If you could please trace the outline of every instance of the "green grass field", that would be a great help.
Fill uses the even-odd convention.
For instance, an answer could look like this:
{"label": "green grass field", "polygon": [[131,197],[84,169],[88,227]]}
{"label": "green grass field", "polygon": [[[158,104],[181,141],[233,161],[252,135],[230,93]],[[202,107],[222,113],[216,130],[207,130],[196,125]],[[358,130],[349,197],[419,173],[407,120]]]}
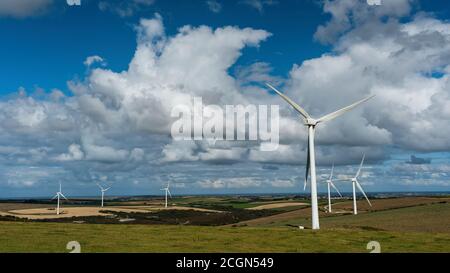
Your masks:
{"label": "green grass field", "polygon": [[370,231],[336,229],[316,231],[277,227],[241,227],[237,228],[227,227],[169,226],[129,225],[66,224],[50,223],[0,222],[0,252],[68,252],[65,247],[69,241],[78,241],[81,245],[81,252],[368,252],[366,246],[369,241],[375,240],[381,243],[381,252],[450,252],[450,234]]}

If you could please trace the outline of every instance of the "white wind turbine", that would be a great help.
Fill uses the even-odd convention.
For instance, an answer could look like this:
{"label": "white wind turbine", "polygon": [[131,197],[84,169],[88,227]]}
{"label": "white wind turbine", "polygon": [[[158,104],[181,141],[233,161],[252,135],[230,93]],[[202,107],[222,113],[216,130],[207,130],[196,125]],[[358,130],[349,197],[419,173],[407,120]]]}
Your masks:
{"label": "white wind turbine", "polygon": [[340,196],[341,198],[342,196],[341,194],[335,185],[334,184],[332,179],[333,175],[334,165],[333,163],[331,170],[331,172],[329,178],[326,182],[327,182],[328,194],[328,212],[330,213],[332,212],[331,205],[331,187],[333,187],[337,192]]}
{"label": "white wind turbine", "polygon": [[316,177],[315,160],[314,141],[315,127],[320,123],[332,120],[343,114],[348,111],[354,108],[360,104],[374,97],[374,95],[368,97],[339,110],[326,115],[318,119],[313,118],[301,107],[289,98],[276,89],[270,84],[265,84],[274,91],[280,96],[296,110],[302,117],[304,123],[308,128],[308,143],[306,171],[304,188],[306,189],[306,185],[310,168],[311,174],[311,196],[312,218],[312,229],[320,229],[319,220],[317,190]]}
{"label": "white wind turbine", "polygon": [[353,191],[353,207],[354,215],[357,215],[357,211],[356,194],[356,186],[359,190],[364,196],[370,206],[372,206],[371,203],[368,198],[362,187],[358,181],[357,179],[359,176],[360,175],[364,160],[365,156],[365,154],[364,154],[358,170],[355,176],[351,179]]}
{"label": "white wind turbine", "polygon": [[62,190],[61,183],[59,183],[59,190],[56,194],[52,199],[53,201],[56,197],[57,199],[57,209],[56,214],[59,215],[60,213],[60,197],[62,197],[68,201],[68,199],[63,195]]}
{"label": "white wind turbine", "polygon": [[104,188],[99,184],[97,184],[101,191],[101,207],[104,207],[104,196],[105,192],[109,190],[112,187]]}
{"label": "white wind turbine", "polygon": [[169,207],[168,206],[168,195],[172,198],[169,188],[170,186],[170,182],[168,182],[167,187],[160,189],[163,191],[165,191],[165,208]]}

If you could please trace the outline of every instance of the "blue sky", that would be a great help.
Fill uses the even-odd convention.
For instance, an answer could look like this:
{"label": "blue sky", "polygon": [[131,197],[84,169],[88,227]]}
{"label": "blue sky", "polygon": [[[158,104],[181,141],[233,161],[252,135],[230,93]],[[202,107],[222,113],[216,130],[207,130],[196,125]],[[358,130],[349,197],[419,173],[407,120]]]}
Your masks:
{"label": "blue sky", "polygon": [[201,0],[183,1],[161,1],[137,11],[131,16],[123,18],[112,12],[102,11],[98,8],[99,1],[82,1],[82,6],[68,6],[64,3],[58,3],[43,16],[20,19],[3,17],[0,21],[0,30],[3,35],[1,57],[4,64],[0,69],[0,73],[9,75],[1,80],[2,93],[15,92],[20,85],[30,90],[37,86],[47,89],[56,88],[67,91],[66,82],[74,77],[83,77],[85,72],[83,62],[86,57],[93,55],[103,56],[107,61],[110,68],[114,70],[122,70],[126,69],[136,47],[136,38],[134,28],[141,17],[152,17],[156,11],[164,16],[164,21],[167,33],[174,34],[181,25],[206,25],[217,27],[229,25],[243,27],[264,28],[275,35],[257,50],[248,50],[236,64],[247,64],[258,60],[271,62],[277,73],[284,74],[290,70],[294,62],[298,63],[305,59],[318,56],[324,52],[327,47],[315,42],[312,37],[318,24],[327,17],[322,11],[317,1],[289,1],[266,7],[262,13],[248,5],[234,1],[224,2],[220,13],[211,12],[206,2]]}
{"label": "blue sky", "polygon": [[[302,193],[305,151],[303,126],[292,127],[296,118],[281,101],[261,91],[262,81],[275,82],[314,114],[330,112],[366,95],[377,94],[376,101],[344,119],[324,127],[318,136],[318,174],[325,178],[331,164],[335,161],[340,178],[352,174],[363,153],[368,157],[364,186],[369,191],[448,191],[450,184],[450,151],[448,118],[450,61],[445,41],[450,41],[450,7],[443,1],[396,0],[378,7],[368,7],[363,0],[323,1],[310,0],[186,1],[110,1],[82,0],[81,6],[69,6],[64,1],[38,0],[39,5],[18,6],[0,4],[0,93],[2,106],[0,136],[0,197],[47,196],[61,180],[71,195],[91,195],[97,182],[114,185],[111,194],[156,194],[164,181],[173,180],[174,193]],[[179,100],[186,93],[193,95],[202,94],[209,103],[242,101],[242,95],[247,99],[246,103],[279,104],[287,126],[281,130],[284,153],[261,155],[250,145],[244,148],[234,143],[219,148],[200,143],[174,144],[164,126],[170,121],[160,112],[155,112],[168,97]],[[157,67],[135,72],[154,59],[139,55],[139,46],[145,47],[144,54],[155,51]],[[228,26],[231,30],[223,46],[216,42],[220,37],[213,32]],[[407,164],[412,154],[422,158],[432,158],[431,164]],[[176,64],[178,55],[169,50],[186,52],[191,63]],[[150,29],[142,19],[163,27],[163,33],[149,34]],[[141,31],[154,36],[150,46],[137,38]],[[87,67],[84,61],[91,56],[99,56],[104,60]],[[147,98],[140,105],[130,101],[131,94]],[[407,101],[390,115],[387,110],[403,100]],[[179,28],[189,24],[193,28],[182,35]],[[182,90],[165,88],[172,83],[184,86]],[[189,75],[193,70],[206,77],[199,79]],[[219,61],[211,61],[212,52],[219,52]],[[212,62],[210,70],[200,62],[204,59]],[[340,182],[344,192],[351,190],[348,184]],[[201,25],[207,26],[211,31],[200,32]],[[199,42],[179,38],[184,35]],[[163,44],[162,49],[156,49],[156,42]],[[203,47],[202,51],[195,53],[195,47]],[[162,87],[153,90],[152,83]],[[139,125],[143,118],[149,124]],[[408,117],[407,123],[399,120]]]}
{"label": "blue sky", "polygon": [[[228,25],[266,29],[274,35],[270,40],[263,44],[258,51],[250,50],[238,61],[236,65],[252,63],[256,60],[271,62],[276,73],[283,75],[287,74],[294,63],[300,63],[304,60],[317,57],[329,50],[329,46],[318,43],[313,37],[318,25],[331,17],[323,11],[319,0],[303,0],[281,1],[277,4],[266,6],[262,12],[240,1],[230,1],[221,3],[222,8],[218,14],[210,11],[206,2],[202,0],[179,1],[175,0],[158,1],[154,4],[135,11],[132,16],[121,17],[113,12],[106,12],[99,9],[99,0],[84,0],[81,6],[69,6],[63,1],[58,1],[42,15],[24,18],[4,17],[0,19],[0,31],[2,35],[2,48],[0,57],[3,64],[0,68],[0,74],[9,76],[1,78],[2,94],[14,93],[20,85],[31,90],[37,86],[47,89],[57,88],[69,93],[66,82],[75,77],[83,77],[85,73],[84,58],[93,55],[101,55],[106,59],[110,68],[114,70],[122,70],[126,69],[136,47],[136,39],[134,27],[142,17],[151,17],[156,11],[164,16],[165,27],[168,33],[174,33],[182,25],[206,25],[217,27]],[[433,0],[416,3],[415,9],[425,12],[431,12],[438,18],[449,19],[450,9],[446,2]]]}

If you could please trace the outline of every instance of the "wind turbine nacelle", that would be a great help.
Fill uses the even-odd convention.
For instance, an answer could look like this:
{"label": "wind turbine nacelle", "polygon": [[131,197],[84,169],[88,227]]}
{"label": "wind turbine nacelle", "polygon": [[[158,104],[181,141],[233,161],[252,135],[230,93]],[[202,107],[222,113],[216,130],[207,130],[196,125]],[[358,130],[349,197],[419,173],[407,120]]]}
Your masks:
{"label": "wind turbine nacelle", "polygon": [[305,124],[311,126],[315,126],[317,124],[317,120],[316,120],[312,118],[308,118],[306,119],[305,120]]}

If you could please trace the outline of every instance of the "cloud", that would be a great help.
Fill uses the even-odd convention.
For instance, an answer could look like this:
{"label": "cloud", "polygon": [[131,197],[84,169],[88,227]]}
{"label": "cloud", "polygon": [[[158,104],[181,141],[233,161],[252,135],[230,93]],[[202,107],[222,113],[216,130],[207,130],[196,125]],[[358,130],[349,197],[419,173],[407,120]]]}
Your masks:
{"label": "cloud", "polygon": [[387,171],[390,176],[397,178],[397,182],[404,186],[417,186],[421,187],[440,186],[446,187],[450,186],[450,164],[412,164],[402,163],[392,165]]}
{"label": "cloud", "polygon": [[324,25],[319,26],[314,36],[318,40],[323,43],[333,43],[344,33],[351,30],[358,31],[363,28],[368,31],[367,35],[376,31],[372,24],[383,18],[387,18],[395,20],[409,14],[411,11],[411,3],[415,2],[415,0],[397,0],[383,1],[383,5],[375,6],[368,5],[366,1],[352,0],[325,0],[323,8],[324,12],[331,15],[331,19]]}
{"label": "cloud", "polygon": [[60,173],[60,170],[57,168],[48,168],[28,167],[24,167],[18,166],[16,167],[11,167],[5,172],[7,173],[2,175],[5,180],[6,177],[6,184],[14,188],[31,188]]}
{"label": "cloud", "polygon": [[77,100],[79,109],[96,124],[101,124],[112,128],[129,127],[131,131],[162,134],[170,134],[170,125],[174,120],[170,114],[173,107],[180,104],[189,104],[194,96],[202,96],[205,103],[216,102],[222,98],[224,102],[228,101],[232,103],[241,97],[234,83],[234,79],[229,75],[227,70],[235,63],[240,54],[240,50],[247,46],[256,46],[270,35],[266,30],[240,29],[232,27],[219,28],[215,30],[205,26],[201,26],[196,28],[189,26],[182,27],[177,35],[173,37],[166,37],[161,16],[157,15],[152,19],[142,19],[138,28],[138,45],[135,55],[130,63],[128,72],[118,73],[104,69],[94,69],[87,80],[89,84],[72,83],[73,91],[78,94]]}
{"label": "cloud", "polygon": [[106,65],[105,60],[101,57],[97,55],[93,55],[95,56],[91,56],[87,57],[83,64],[87,67],[89,67],[93,65],[95,63],[99,63],[103,66]]}
{"label": "cloud", "polygon": [[211,189],[222,189],[226,188],[230,189],[239,189],[252,188],[256,188],[261,186],[261,181],[247,177],[237,177],[235,178],[227,178],[215,180],[206,180],[197,182],[197,185],[202,188]]}
{"label": "cloud", "polygon": [[59,101],[64,98],[65,98],[65,96],[63,92],[61,90],[57,89],[52,89],[50,95],[49,93],[49,98],[53,101]]}
{"label": "cloud", "polygon": [[197,145],[192,141],[176,141],[166,145],[165,146],[162,152],[163,157],[162,160],[164,162],[170,162],[191,161],[197,161],[199,158],[195,151],[197,149]]}
{"label": "cloud", "polygon": [[261,62],[257,62],[247,66],[237,66],[235,74],[236,74],[236,78],[240,85],[251,85],[263,83],[279,84],[284,81],[279,77],[271,75],[273,70],[273,69],[269,63]]}
{"label": "cloud", "polygon": [[55,159],[59,161],[63,161],[80,160],[84,158],[84,154],[82,150],[81,151],[81,146],[77,144],[71,144],[68,149],[69,150],[68,153],[62,154],[56,157]]}
{"label": "cloud", "polygon": [[239,3],[241,3],[247,5],[255,9],[260,13],[263,13],[266,6],[270,6],[277,5],[278,3],[278,1],[272,0],[244,0]]}
{"label": "cloud", "polygon": [[86,155],[86,159],[92,161],[97,161],[105,163],[111,163],[122,162],[126,161],[130,159],[142,158],[142,153],[140,156],[139,153],[140,149],[134,148],[138,150],[131,154],[129,150],[115,147],[113,141],[109,140],[98,134],[94,132],[87,130],[82,133],[81,137],[81,141],[83,149]]}
{"label": "cloud", "polygon": [[[450,36],[449,34],[450,24],[423,14],[412,16],[411,20],[402,23],[397,19],[411,10],[408,1],[393,1],[381,10],[374,10],[366,5],[355,4],[351,1],[326,1],[325,10],[333,10],[329,24],[341,28],[345,26],[348,16],[357,21],[345,31],[326,29],[338,35],[333,52],[295,66],[290,73],[290,80],[285,91],[292,97],[300,97],[303,108],[312,110],[313,116],[319,116],[371,94],[376,94],[376,98],[347,114],[344,118],[335,120],[318,129],[318,141],[324,144],[359,145],[359,146],[392,145],[406,149],[428,152],[448,150],[450,142],[445,135],[449,133],[448,118],[448,110],[443,110],[448,104],[450,90],[448,68],[450,62],[449,47]],[[439,72],[440,77],[432,76]]]}
{"label": "cloud", "polygon": [[[271,81],[317,118],[371,94],[377,94],[375,98],[332,122],[320,124],[317,130],[316,154],[318,166],[358,163],[365,152],[369,164],[381,162],[389,158],[392,146],[400,150],[429,152],[450,150],[450,127],[448,122],[450,115],[450,27],[448,23],[434,18],[430,14],[408,15],[409,8],[401,0],[393,10],[376,11],[357,6],[333,7],[354,15],[348,21],[339,11],[334,11],[329,22],[324,25],[327,32],[337,32],[329,53],[294,65],[286,77],[274,76],[270,63],[256,62],[246,66],[234,67],[245,48],[261,46],[272,35],[266,30],[225,26],[216,29],[206,26],[182,26],[174,36],[166,33],[162,16],[156,14],[153,18],[140,20],[137,28],[137,48],[125,71],[114,71],[105,67],[90,68],[85,79],[69,81],[71,96],[66,96],[59,90],[47,91],[40,89],[29,94],[22,87],[14,96],[0,100],[0,166],[9,169],[33,166],[42,171],[54,166],[64,170],[45,178],[50,182],[63,176],[79,183],[87,183],[94,178],[108,174],[108,180],[126,183],[136,183],[136,191],[142,191],[162,173],[182,173],[179,183],[203,189],[212,188],[236,189],[273,188],[288,189],[302,179],[292,177],[303,177],[306,154],[306,131],[295,113],[278,97],[261,88],[261,82]],[[202,97],[204,105],[215,104],[220,105],[277,104],[281,106],[279,150],[271,152],[261,152],[259,142],[220,141],[213,143],[201,140],[175,141],[169,137],[172,122],[171,109],[180,104],[191,105],[193,97]],[[376,185],[374,176],[378,174],[394,185],[398,176],[402,182],[415,178],[405,172],[386,170],[380,167],[372,171],[366,182]],[[448,179],[438,169],[431,169],[427,175],[419,178],[429,183]],[[15,177],[12,181],[22,180],[32,186],[45,180]],[[275,164],[279,170],[262,169],[261,164]],[[222,164],[232,164],[237,173],[230,173]],[[354,170],[342,168],[342,173],[354,174]]]}
{"label": "cloud", "polygon": [[[357,39],[365,33],[356,29],[343,35],[337,43],[333,54],[327,54],[294,66],[286,80],[272,75],[269,63],[259,62],[235,69],[235,78],[227,72],[236,61],[245,46],[257,46],[271,35],[265,31],[227,27],[214,29],[204,26],[195,28],[191,26],[182,27],[176,36],[166,37],[162,16],[156,14],[153,19],[142,19],[138,27],[138,45],[128,70],[123,72],[116,72],[106,69],[94,69],[85,82],[71,82],[71,89],[77,95],[71,102],[75,109],[88,118],[87,126],[104,127],[98,132],[128,128],[129,132],[157,134],[168,134],[173,119],[170,115],[171,108],[179,104],[189,104],[194,96],[202,96],[204,103],[237,104],[255,103],[266,104],[280,104],[284,111],[280,121],[282,144],[277,152],[261,153],[254,144],[243,145],[232,142],[219,149],[206,143],[193,141],[188,144],[169,143],[164,145],[161,153],[163,162],[186,161],[234,162],[242,160],[250,160],[259,162],[304,163],[304,158],[295,154],[305,152],[306,134],[304,128],[283,101],[258,87],[260,82],[286,83],[284,89],[292,98],[301,98],[299,103],[316,117],[326,114],[370,94],[377,94],[376,98],[333,122],[322,124],[317,132],[318,154],[332,161],[333,157],[328,155],[357,146],[352,160],[358,158],[358,153],[371,152],[375,161],[384,158],[382,146],[387,145],[397,145],[403,148],[433,151],[449,148],[448,140],[445,136],[446,128],[448,85],[446,70],[448,45],[438,42],[448,40],[448,24],[429,17],[418,16],[406,23],[373,21],[374,27],[379,29],[379,35],[369,39]],[[11,109],[12,119],[25,130],[46,123],[48,107],[28,99],[16,102],[30,106]],[[429,119],[442,124],[440,131],[428,138],[421,126],[427,124]],[[445,74],[440,79],[429,75],[434,68]],[[430,34],[436,43],[424,43]],[[76,120],[70,113],[64,113],[65,118]],[[61,107],[60,111],[69,111],[55,103],[54,108]],[[349,163],[348,159],[340,159],[340,163]],[[101,60],[94,56],[90,60]],[[127,158],[122,151],[122,159]],[[135,147],[124,149],[130,151]]]}
{"label": "cloud", "polygon": [[100,1],[98,6],[101,11],[108,11],[118,15],[121,17],[130,17],[143,10],[147,9],[154,4],[155,0],[131,0],[127,1],[117,0],[113,0],[111,1]]}
{"label": "cloud", "polygon": [[254,191],[259,188],[266,188],[270,187],[280,189],[287,189],[292,188],[298,185],[294,180],[298,180],[298,177],[294,177],[287,179],[281,179],[276,177],[272,179],[268,179],[263,177],[235,177],[231,178],[222,178],[213,180],[207,179],[196,182],[196,185],[203,189],[211,189],[215,190],[220,189],[245,189],[250,191]]}
{"label": "cloud", "polygon": [[6,17],[23,18],[27,17],[40,15],[45,12],[46,12],[48,8],[52,5],[53,1],[54,0],[3,0],[0,3],[0,17]]}
{"label": "cloud", "polygon": [[214,13],[220,13],[222,9],[222,4],[220,3],[216,0],[209,0],[207,1],[206,2],[206,3],[210,11],[212,11]]}
{"label": "cloud", "polygon": [[275,188],[291,188],[296,186],[296,183],[292,180],[273,180],[275,181],[270,181],[270,185]]}
{"label": "cloud", "polygon": [[[231,145],[221,148],[212,149],[206,144],[191,144],[172,142],[168,136],[173,119],[170,115],[172,107],[181,103],[188,103],[195,96],[202,96],[206,102],[216,102],[222,98],[223,102],[232,103],[243,100],[233,78],[229,75],[228,70],[238,59],[244,47],[256,47],[271,35],[266,31],[247,28],[228,27],[213,29],[206,26],[194,27],[185,25],[176,36],[166,37],[162,17],[157,13],[153,19],[142,19],[136,28],[138,35],[138,46],[127,71],[115,72],[105,68],[90,69],[87,78],[81,81],[74,80],[68,83],[74,95],[66,97],[59,89],[48,92],[41,90],[38,98],[22,89],[18,90],[18,97],[0,101],[0,143],[5,147],[4,154],[0,161],[10,164],[56,165],[62,166],[76,177],[78,181],[89,181],[92,176],[88,172],[122,172],[131,171],[142,172],[140,168],[146,164],[164,164],[171,162],[202,160],[217,163],[223,163],[239,160],[243,152]],[[86,60],[86,65],[91,65],[96,61],[101,61],[101,57],[93,55]],[[40,148],[51,146],[49,151]],[[137,174],[136,181],[143,179]],[[31,157],[29,149],[34,149]]]}
{"label": "cloud", "polygon": [[199,187],[209,189],[221,189],[226,188],[226,183],[220,180],[210,181],[212,180],[207,180],[205,181],[200,181],[197,183]]}
{"label": "cloud", "polygon": [[406,163],[410,164],[414,164],[418,165],[423,164],[431,164],[431,159],[429,159],[417,157],[413,155],[411,155],[411,160],[406,162]]}

